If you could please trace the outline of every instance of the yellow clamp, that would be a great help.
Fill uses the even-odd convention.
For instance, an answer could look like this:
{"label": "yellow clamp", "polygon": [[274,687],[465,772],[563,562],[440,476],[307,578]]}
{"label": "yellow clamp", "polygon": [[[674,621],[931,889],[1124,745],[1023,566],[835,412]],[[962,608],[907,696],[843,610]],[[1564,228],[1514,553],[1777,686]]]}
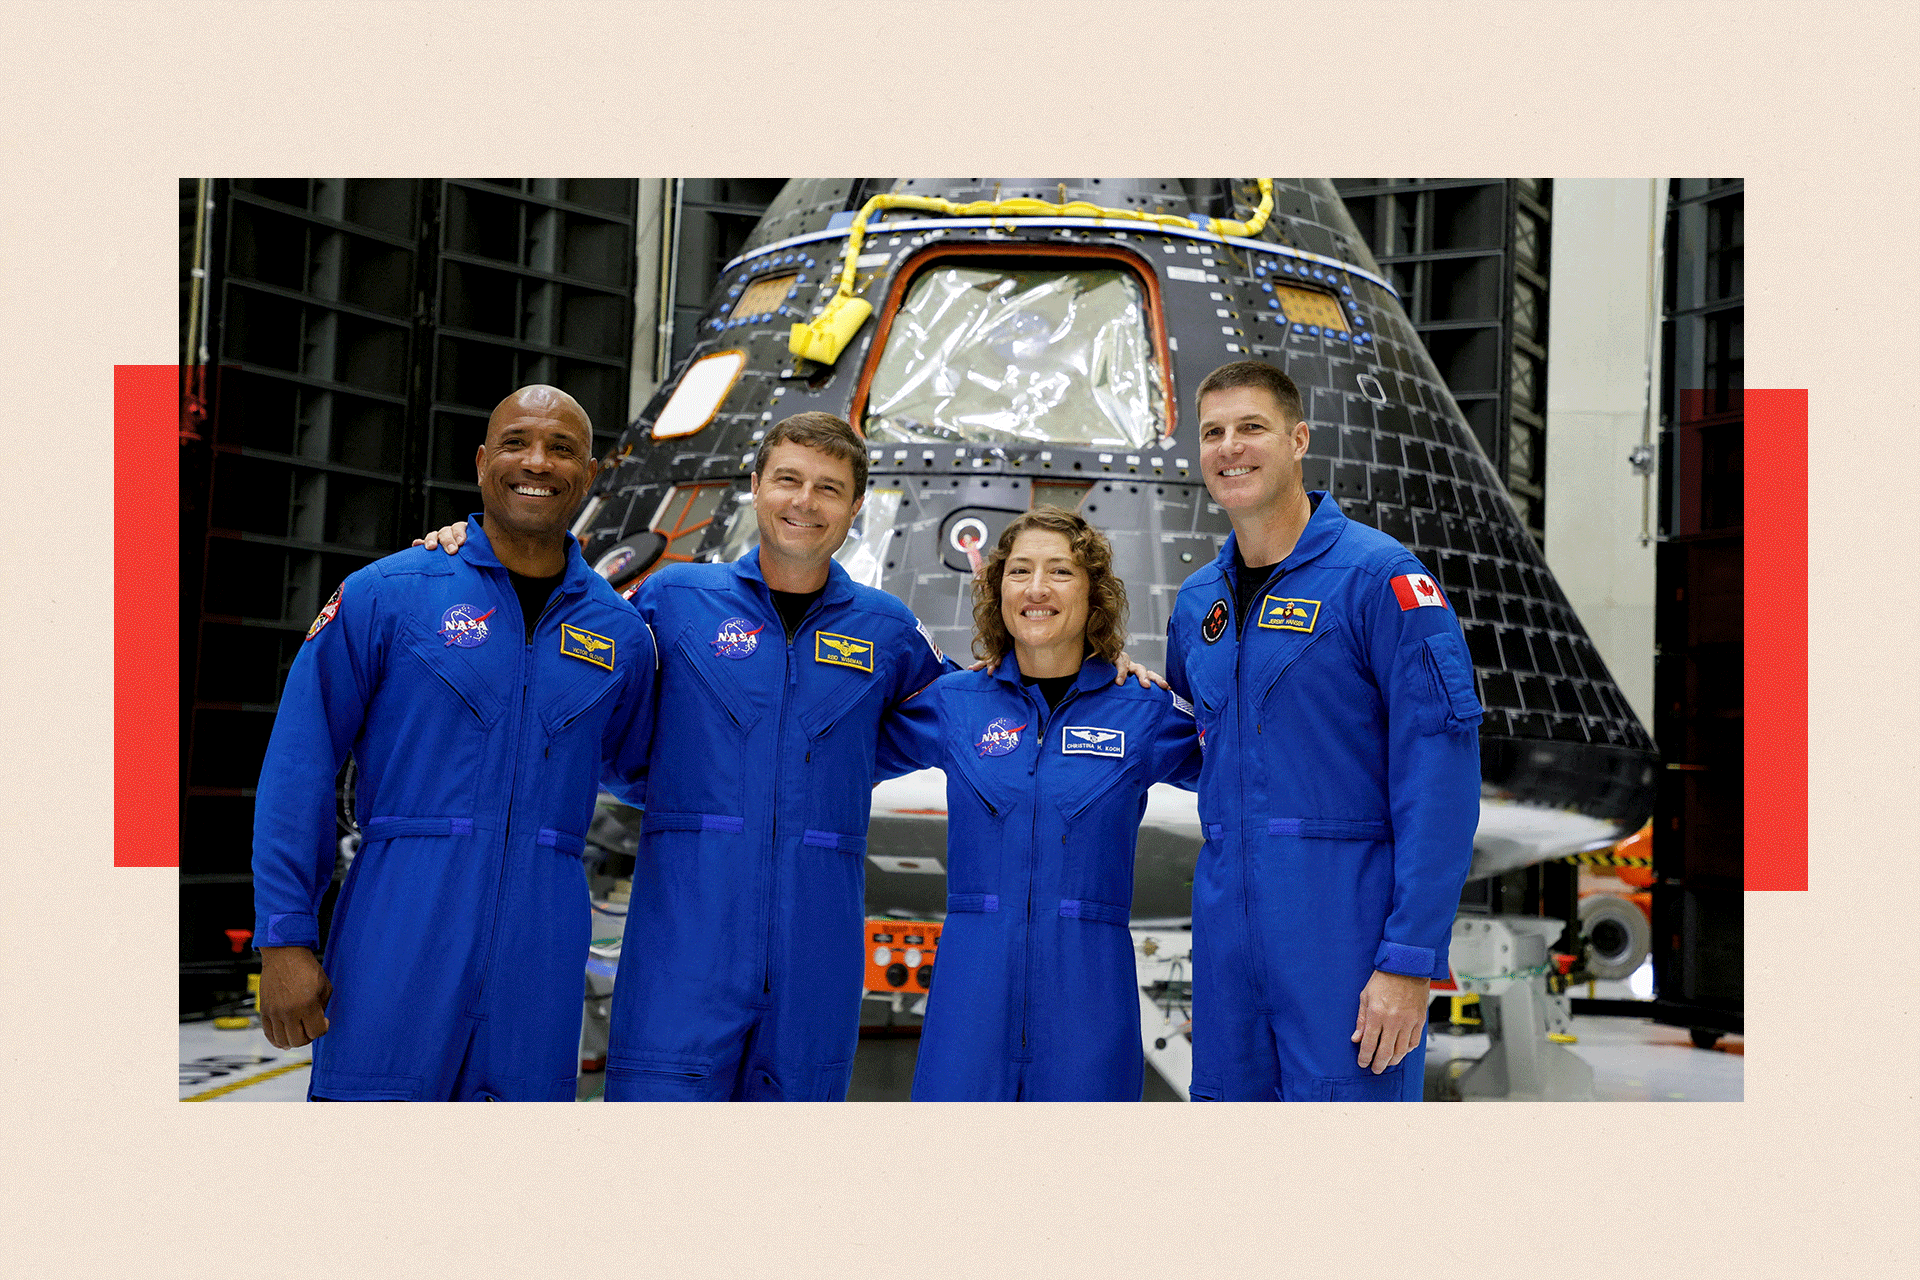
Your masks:
{"label": "yellow clamp", "polygon": [[[791,325],[788,346],[793,355],[825,364],[834,364],[873,311],[872,304],[854,296],[853,287],[859,253],[870,216],[885,208],[905,208],[942,213],[958,217],[1042,217],[1053,216],[1111,218],[1200,230],[1200,222],[1174,215],[1102,207],[1083,201],[1052,203],[1027,197],[958,203],[935,197],[880,193],[869,199],[850,224],[839,286],[819,317],[809,324]],[[1205,219],[1205,230],[1224,237],[1253,237],[1263,228],[1273,208],[1272,178],[1257,179],[1262,199],[1253,216],[1245,221]]]}
{"label": "yellow clamp", "polygon": [[863,299],[845,294],[836,294],[813,324],[794,324],[790,329],[789,348],[795,356],[832,365],[873,311],[872,304]]}

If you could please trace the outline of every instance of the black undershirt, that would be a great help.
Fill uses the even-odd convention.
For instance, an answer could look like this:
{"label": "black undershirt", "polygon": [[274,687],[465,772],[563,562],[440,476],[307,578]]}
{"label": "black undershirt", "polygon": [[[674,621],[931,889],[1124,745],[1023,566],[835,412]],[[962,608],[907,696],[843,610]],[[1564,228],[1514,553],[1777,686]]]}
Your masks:
{"label": "black undershirt", "polygon": [[1236,630],[1240,629],[1254,599],[1272,579],[1278,564],[1250,567],[1243,561],[1236,543],[1234,551],[1234,575],[1236,598]]}
{"label": "black undershirt", "polygon": [[1022,674],[1021,681],[1024,686],[1038,686],[1046,699],[1050,709],[1056,709],[1077,678],[1078,672],[1055,677],[1039,677]]}
{"label": "black undershirt", "polygon": [[808,610],[824,591],[824,586],[808,592],[795,593],[769,589],[774,604],[783,624],[788,642],[793,640]]}
{"label": "black undershirt", "polygon": [[[1236,600],[1236,631],[1242,629],[1252,602],[1274,578],[1278,563],[1260,566],[1248,566],[1242,556],[1236,538],[1233,557]],[[1310,514],[1317,510],[1320,494],[1309,494]]]}
{"label": "black undershirt", "polygon": [[565,571],[548,577],[530,577],[508,570],[510,579],[518,597],[523,617],[527,642],[531,642],[538,619],[545,608],[553,592],[565,577]]}

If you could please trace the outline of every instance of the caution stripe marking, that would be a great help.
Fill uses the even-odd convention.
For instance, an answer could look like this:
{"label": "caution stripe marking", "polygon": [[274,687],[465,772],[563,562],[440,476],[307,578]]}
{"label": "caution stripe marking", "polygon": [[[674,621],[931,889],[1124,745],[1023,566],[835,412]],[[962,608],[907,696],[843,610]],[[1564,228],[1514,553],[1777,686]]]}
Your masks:
{"label": "caution stripe marking", "polygon": [[1566,863],[1592,866],[1613,867],[1651,868],[1652,859],[1648,856],[1629,856],[1599,853],[1569,855],[1561,860]]}
{"label": "caution stripe marking", "polygon": [[263,1081],[277,1077],[299,1069],[312,1067],[311,1059],[300,1061],[263,1071],[240,1080],[212,1088],[179,1100],[185,1102],[210,1100]]}

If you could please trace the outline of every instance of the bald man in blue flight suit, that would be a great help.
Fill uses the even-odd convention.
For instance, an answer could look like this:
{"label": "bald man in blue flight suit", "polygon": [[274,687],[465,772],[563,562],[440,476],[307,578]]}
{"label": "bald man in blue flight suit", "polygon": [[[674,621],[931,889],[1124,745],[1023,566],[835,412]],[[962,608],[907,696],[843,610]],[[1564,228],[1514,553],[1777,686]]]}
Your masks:
{"label": "bald man in blue flight suit", "polygon": [[[602,772],[631,781],[645,772],[657,656],[649,629],[584,560],[566,526],[597,471],[588,416],[564,391],[536,385],[518,390],[494,410],[475,460],[486,521],[455,558],[416,547],[351,574],[313,622],[288,675],[257,790],[253,863],[263,1031],[279,1049],[315,1043],[309,1096],[319,1100],[573,1100],[590,921],[582,852]],[[324,962],[317,957],[319,907],[336,864],[334,778],[350,751],[357,764],[356,809],[363,840],[336,903]]]}
{"label": "bald man in blue flight suit", "polygon": [[1168,624],[1168,679],[1194,707],[1204,751],[1198,798],[1206,838],[1194,883],[1194,1064],[1190,1095],[1197,1100],[1420,1100],[1429,980],[1448,976],[1447,941],[1470,859],[1479,806],[1478,706],[1469,658],[1456,616],[1424,566],[1393,538],[1347,519],[1327,493],[1304,491],[1301,464],[1309,440],[1298,389],[1284,373],[1260,362],[1243,360],[1209,374],[1197,393],[1204,481],[1234,528],[1219,557],[1184,583]]}

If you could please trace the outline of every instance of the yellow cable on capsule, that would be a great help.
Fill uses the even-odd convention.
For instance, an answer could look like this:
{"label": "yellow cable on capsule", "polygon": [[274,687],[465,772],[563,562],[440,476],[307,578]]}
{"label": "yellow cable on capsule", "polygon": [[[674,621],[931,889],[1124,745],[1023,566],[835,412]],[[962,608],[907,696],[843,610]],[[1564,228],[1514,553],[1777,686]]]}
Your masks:
{"label": "yellow cable on capsule", "polygon": [[873,312],[872,304],[854,295],[857,261],[869,218],[880,209],[902,208],[944,213],[956,217],[1069,217],[1114,218],[1193,230],[1203,229],[1220,236],[1252,237],[1264,227],[1273,209],[1272,179],[1257,179],[1261,200],[1252,218],[1245,221],[1206,218],[1204,228],[1200,222],[1181,216],[1102,207],[1085,201],[1054,203],[1027,197],[957,203],[942,198],[889,193],[876,194],[866,202],[849,227],[844,265],[836,292],[813,323],[791,325],[789,347],[793,355],[832,365]]}

